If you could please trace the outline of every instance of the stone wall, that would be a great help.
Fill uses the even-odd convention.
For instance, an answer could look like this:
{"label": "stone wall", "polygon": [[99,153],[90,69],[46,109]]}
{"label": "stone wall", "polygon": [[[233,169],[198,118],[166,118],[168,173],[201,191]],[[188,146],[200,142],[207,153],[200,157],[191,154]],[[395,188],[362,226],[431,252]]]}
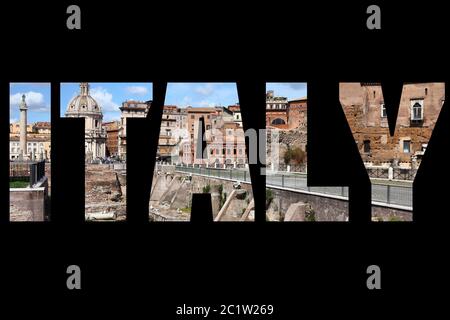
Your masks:
{"label": "stone wall", "polygon": [[412,211],[410,211],[398,209],[372,205],[372,221],[412,221]]}
{"label": "stone wall", "polygon": [[288,113],[288,126],[289,130],[294,129],[306,130],[307,124],[307,104],[306,100],[302,100],[304,101],[289,102]]}
{"label": "stone wall", "polygon": [[310,204],[313,211],[315,221],[344,221],[348,220],[348,201],[332,198],[302,193],[286,190],[270,188],[273,196],[273,199],[266,212],[268,220],[277,221],[283,221],[286,213],[291,205],[300,202]]}
{"label": "stone wall", "polygon": [[[266,212],[268,220],[275,221],[283,221],[284,217],[290,206],[298,202],[302,202],[310,205],[313,212],[315,221],[348,221],[348,201],[344,199],[335,198],[297,192],[286,190],[270,188],[273,198]],[[412,221],[412,211],[404,210],[398,208],[376,205],[372,205],[372,220],[377,221]]]}
{"label": "stone wall", "polygon": [[[283,156],[289,146],[291,148],[300,147],[306,154],[307,136],[307,132],[305,127],[301,129],[285,130],[279,130],[278,133],[279,156],[278,163],[280,165],[285,165]],[[274,157],[277,155],[272,155],[272,147],[271,134],[269,129],[267,133],[266,150],[267,150],[266,157],[266,163],[269,167],[272,163],[276,163]],[[305,165],[307,161],[305,156],[304,163]],[[296,165],[292,163],[291,166]],[[273,130],[278,130],[276,129],[270,129]],[[296,167],[291,167],[294,169]],[[292,171],[297,171],[296,169]],[[296,164],[298,166],[300,164]]]}
{"label": "stone wall", "polygon": [[[192,194],[197,193],[202,193],[208,189],[211,195],[213,214],[216,217],[225,201],[234,190],[233,181],[219,179],[181,173],[163,172],[157,170],[154,176],[151,196],[150,201],[150,214],[154,213],[166,217],[167,220],[189,220],[189,214],[188,213],[191,206]],[[238,197],[231,201],[221,220],[226,221],[237,221],[241,216],[250,203],[253,198],[251,185],[242,183],[240,190],[245,190],[245,192],[240,192]]]}
{"label": "stone wall", "polygon": [[10,188],[10,221],[44,221],[46,218],[46,202],[48,194],[48,180],[46,176],[42,181],[37,184],[35,188]]}
{"label": "stone wall", "polygon": [[[376,84],[364,85],[357,83],[340,83],[340,101],[351,130],[360,151],[363,161],[371,161],[376,165],[382,162],[396,160],[411,163],[411,157],[422,151],[423,145],[428,143],[433,129],[439,115],[445,95],[445,83],[404,84],[399,109],[395,134],[391,137],[389,131],[387,117],[382,117],[381,109],[384,102],[381,86]],[[411,100],[423,99],[423,122],[411,122]],[[404,140],[411,140],[410,152],[404,152],[403,145]],[[370,152],[364,152],[364,141],[370,141]]]}
{"label": "stone wall", "polygon": [[125,219],[126,211],[126,177],[125,173],[111,169],[109,165],[86,165],[85,176],[85,212],[87,217],[91,214],[113,214],[118,218]]}

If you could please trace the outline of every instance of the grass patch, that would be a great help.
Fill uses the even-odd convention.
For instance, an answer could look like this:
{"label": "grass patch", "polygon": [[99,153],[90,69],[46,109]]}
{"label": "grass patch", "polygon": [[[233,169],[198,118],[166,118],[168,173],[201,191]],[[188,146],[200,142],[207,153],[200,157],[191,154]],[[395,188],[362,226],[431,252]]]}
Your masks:
{"label": "grass patch", "polygon": [[187,207],[179,209],[184,213],[191,213],[191,208],[190,207]]}
{"label": "grass patch", "polygon": [[28,181],[24,181],[17,180],[13,181],[10,181],[10,188],[25,188],[29,187],[29,183]]}

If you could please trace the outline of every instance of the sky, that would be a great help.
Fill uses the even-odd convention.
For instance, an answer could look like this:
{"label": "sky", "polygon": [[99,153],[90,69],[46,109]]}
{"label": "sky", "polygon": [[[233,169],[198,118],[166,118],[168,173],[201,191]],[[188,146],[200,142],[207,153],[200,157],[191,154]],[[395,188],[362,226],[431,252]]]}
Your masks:
{"label": "sky", "polygon": [[[143,101],[152,100],[152,83],[90,83],[90,94],[97,102],[102,109],[103,110],[103,121],[120,120],[120,112],[119,108],[125,100],[136,100]],[[78,95],[80,91],[79,83],[61,83],[61,117],[64,117],[68,105],[72,98]]]}
{"label": "sky", "polygon": [[308,96],[307,95],[307,83],[267,83],[266,86],[266,90],[273,90],[275,96],[279,96],[286,97],[290,100]]}
{"label": "sky", "polygon": [[[165,105],[176,105],[180,107],[185,107],[189,106],[196,107],[211,107],[221,105],[226,106],[234,104],[238,102],[236,83],[169,83],[167,88]],[[104,121],[120,119],[120,112],[119,108],[124,101],[129,100],[152,100],[152,83],[90,83],[90,94],[98,103],[102,108],[104,116]],[[61,86],[61,116],[64,116],[67,106],[71,99],[79,93],[79,83],[63,83]]]}
{"label": "sky", "polygon": [[28,106],[27,119],[28,117],[28,123],[32,123],[40,121],[50,121],[50,104],[51,100],[50,89],[50,83],[10,83],[10,123],[18,122],[20,117],[19,105],[24,93],[26,96],[26,102]]}
{"label": "sky", "polygon": [[[196,107],[228,106],[238,103],[237,87],[235,83],[169,83],[167,88],[165,104],[183,107],[191,106]],[[90,94],[99,104],[102,108],[104,116],[104,121],[119,120],[120,116],[119,108],[124,101],[133,99],[143,101],[152,100],[152,83],[90,83]],[[50,83],[19,83],[10,85],[10,121],[17,121],[19,117],[18,107],[22,93],[26,93],[26,100],[29,107],[28,115],[29,123],[40,121],[50,121]],[[276,96],[286,96],[289,100],[307,96],[306,83],[267,83],[266,90],[274,90]],[[61,117],[65,112],[68,104],[72,98],[79,94],[79,83],[61,83]]]}
{"label": "sky", "polygon": [[176,105],[180,107],[185,107],[189,106],[196,107],[203,107],[226,106],[233,105],[238,103],[238,97],[236,83],[169,83],[167,88],[165,104],[168,105]]}

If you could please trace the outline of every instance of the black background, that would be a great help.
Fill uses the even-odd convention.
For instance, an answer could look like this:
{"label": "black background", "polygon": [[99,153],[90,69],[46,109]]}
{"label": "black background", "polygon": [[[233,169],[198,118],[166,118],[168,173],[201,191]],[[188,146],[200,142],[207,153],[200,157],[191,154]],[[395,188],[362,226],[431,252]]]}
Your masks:
{"label": "black background", "polygon": [[[396,114],[395,100],[400,82],[448,81],[448,17],[443,3],[431,1],[416,3],[398,0],[396,5],[378,2],[382,10],[382,30],[369,31],[365,26],[369,2],[293,4],[284,0],[266,4],[256,3],[245,7],[241,1],[202,1],[145,5],[134,1],[118,3],[77,1],[82,11],[82,31],[66,30],[66,8],[70,3],[40,2],[0,4],[2,50],[0,72],[1,79],[0,138],[0,304],[3,312],[11,308],[16,314],[61,315],[57,307],[67,308],[65,314],[85,316],[88,307],[96,314],[164,319],[175,318],[175,306],[182,304],[262,303],[275,305],[277,317],[291,319],[311,312],[318,318],[325,316],[408,316],[423,312],[430,318],[442,311],[448,280],[448,195],[449,105],[445,103],[414,184],[414,223],[370,223],[370,184],[338,100],[338,82],[343,81],[382,81],[389,116]],[[251,167],[257,210],[255,223],[202,223],[205,211],[197,210],[198,223],[148,223],[145,217],[157,138],[159,121],[137,120],[129,124],[128,222],[112,224],[83,224],[84,204],[83,119],[59,119],[59,82],[152,81],[154,106],[163,105],[166,82],[177,81],[213,82],[237,82],[245,127],[264,128],[265,82],[308,82],[308,177],[310,185],[348,185],[350,189],[350,223],[268,223],[264,221],[264,177],[258,176],[259,164]],[[9,82],[29,82],[52,81],[52,221],[47,223],[8,223]],[[369,291],[366,287],[366,267],[373,263],[382,268],[382,291]],[[82,268],[82,291],[66,290],[66,267],[72,263]],[[152,108],[152,120],[160,117],[161,109]],[[139,155],[136,147],[149,146]]]}

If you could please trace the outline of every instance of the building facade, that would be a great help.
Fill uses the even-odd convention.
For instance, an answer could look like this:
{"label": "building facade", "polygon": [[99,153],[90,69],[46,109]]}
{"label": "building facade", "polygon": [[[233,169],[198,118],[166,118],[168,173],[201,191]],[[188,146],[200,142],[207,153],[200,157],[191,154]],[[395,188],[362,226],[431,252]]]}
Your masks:
{"label": "building facade", "polygon": [[121,112],[121,116],[120,125],[118,136],[118,155],[122,160],[126,160],[126,156],[127,150],[126,151],[127,143],[126,139],[127,135],[127,118],[145,118],[150,110],[151,104],[152,101],[140,101],[130,100],[122,103],[122,106],[119,108]]}
{"label": "building facade", "polygon": [[[184,139],[181,147],[182,157],[182,163],[189,165],[217,167],[244,167],[247,162],[245,140],[245,136],[242,127],[242,120],[240,116],[240,107],[236,106],[207,108],[187,108],[188,122],[188,139]],[[199,127],[200,119],[203,119],[205,130],[204,134],[205,138],[206,149],[201,158],[196,157],[196,153],[199,134]]]}
{"label": "building facade", "polygon": [[271,90],[266,92],[266,128],[276,128],[282,130],[291,130],[306,129],[307,123],[307,97],[303,97],[290,100],[286,97],[281,97],[275,96],[274,91]]}
{"label": "building facade", "polygon": [[396,125],[395,134],[391,136],[389,130],[387,115],[382,92],[381,85],[377,83],[340,83],[340,101],[359,150],[366,166],[396,166],[415,169],[419,165],[426,148],[436,122],[445,99],[445,83],[407,83],[403,87]]}
{"label": "building facade", "polygon": [[90,96],[88,83],[80,83],[80,94],[73,98],[68,104],[65,116],[71,118],[85,118],[85,158],[87,162],[106,157],[106,132],[102,126],[103,115],[101,107],[98,104],[95,99]]}
{"label": "building facade", "polygon": [[103,123],[103,127],[106,132],[107,137],[106,142],[106,156],[109,157],[114,157],[118,156],[119,142],[119,138],[120,122],[118,121],[109,121],[111,122],[107,122]]}
{"label": "building facade", "polygon": [[[27,131],[26,152],[27,156],[26,159],[33,160],[45,160],[49,161],[51,158],[51,126],[50,122],[35,122],[37,123],[27,125]],[[20,160],[20,130],[17,129],[20,128],[19,123],[10,124],[10,160]]]}
{"label": "building facade", "polygon": [[288,130],[307,130],[307,97],[303,97],[297,99],[289,100],[288,105]]}
{"label": "building facade", "polygon": [[288,129],[288,101],[287,97],[280,97],[275,95],[273,90],[266,91],[266,127],[273,127],[281,129]]}

